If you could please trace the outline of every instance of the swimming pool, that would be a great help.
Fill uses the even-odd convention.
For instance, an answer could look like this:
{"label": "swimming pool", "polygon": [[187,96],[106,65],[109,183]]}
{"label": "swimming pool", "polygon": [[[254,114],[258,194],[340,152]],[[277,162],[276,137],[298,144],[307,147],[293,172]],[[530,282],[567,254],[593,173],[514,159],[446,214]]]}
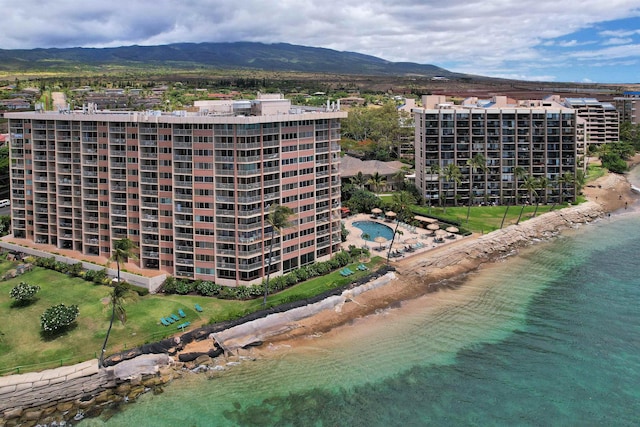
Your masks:
{"label": "swimming pool", "polygon": [[373,242],[376,237],[381,236],[385,238],[390,241],[393,236],[393,230],[389,227],[383,224],[371,221],[355,221],[352,225],[362,230],[362,234],[368,234],[370,238],[364,239]]}

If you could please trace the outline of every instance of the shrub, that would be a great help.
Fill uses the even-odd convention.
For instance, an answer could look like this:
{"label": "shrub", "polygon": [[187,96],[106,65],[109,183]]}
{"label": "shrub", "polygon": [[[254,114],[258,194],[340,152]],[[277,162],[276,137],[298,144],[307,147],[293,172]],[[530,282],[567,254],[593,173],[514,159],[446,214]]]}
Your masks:
{"label": "shrub", "polygon": [[108,277],[107,270],[105,269],[101,269],[103,270],[95,271],[93,278],[93,282],[96,284],[101,285],[105,284]]}
{"label": "shrub", "polygon": [[58,304],[47,309],[41,316],[41,326],[45,333],[51,333],[56,332],[68,326],[73,323],[79,314],[79,310],[77,305],[66,306],[63,304]]}
{"label": "shrub", "polygon": [[221,288],[221,286],[209,281],[203,281],[198,283],[195,288],[198,293],[204,296],[210,296],[219,295]]}
{"label": "shrub", "polygon": [[149,294],[149,290],[147,288],[129,283],[127,282],[123,282],[127,289],[137,293],[140,296],[144,296]]}
{"label": "shrub", "polygon": [[193,291],[194,287],[194,283],[186,280],[180,280],[176,282],[175,291],[175,293],[180,295],[184,295],[188,294]]}
{"label": "shrub", "polygon": [[170,276],[165,279],[165,280],[162,286],[162,290],[164,293],[171,294],[175,293],[176,285],[177,281],[176,281],[175,277]]}
{"label": "shrub", "polygon": [[69,265],[67,269],[67,274],[74,277],[80,277],[83,270],[83,266],[81,262],[80,262]]}
{"label": "shrub", "polygon": [[16,285],[10,292],[10,297],[14,299],[19,303],[26,303],[32,301],[35,297],[36,293],[42,288],[36,285],[30,285],[24,282],[20,282],[20,284]]}

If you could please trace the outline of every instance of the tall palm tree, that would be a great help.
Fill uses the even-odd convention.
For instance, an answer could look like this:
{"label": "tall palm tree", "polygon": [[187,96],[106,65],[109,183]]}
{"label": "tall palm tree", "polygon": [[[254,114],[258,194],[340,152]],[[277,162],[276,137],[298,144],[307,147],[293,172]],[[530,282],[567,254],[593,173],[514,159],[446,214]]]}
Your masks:
{"label": "tall palm tree", "polygon": [[401,222],[403,221],[407,221],[411,215],[411,211],[410,207],[416,202],[412,194],[406,191],[399,192],[395,192],[392,197],[391,208],[397,213],[397,220],[391,243],[389,246],[387,257],[387,264],[389,264],[391,251],[397,234],[400,233],[398,229]]}
{"label": "tall palm tree", "polygon": [[350,183],[362,190],[367,183],[367,180],[365,176],[362,172],[363,171],[359,171],[356,175],[350,178]]}
{"label": "tall palm tree", "polygon": [[[538,195],[537,191],[538,185],[537,179],[530,175],[524,177],[524,181],[521,187],[527,191],[529,195],[529,201],[535,196],[537,201]],[[524,202],[521,211],[516,224],[519,224],[525,205]]]}
{"label": "tall palm tree", "polygon": [[584,171],[580,169],[577,169],[575,173],[573,181],[574,187],[574,198],[578,196],[577,195],[581,193],[582,189],[586,183],[586,175]]}
{"label": "tall palm tree", "polygon": [[[444,180],[450,183],[454,183],[454,196],[455,194],[455,185],[460,184],[462,175],[460,169],[457,165],[453,163],[449,163],[444,167],[443,172],[443,176]],[[446,202],[444,208],[444,213],[446,213]]]}
{"label": "tall palm tree", "polygon": [[564,193],[565,185],[569,185],[574,183],[574,175],[570,172],[566,171],[562,176],[558,177],[557,181],[559,185],[560,191],[560,204],[562,205],[564,202]]}
{"label": "tall palm tree", "polygon": [[514,175],[516,179],[515,182],[515,192],[514,205],[518,205],[518,190],[520,187],[520,180],[523,180],[527,174],[527,173],[526,169],[520,166],[518,166],[514,168]]}
{"label": "tall palm tree", "polygon": [[114,242],[114,249],[112,255],[109,260],[117,263],[117,281],[110,296],[110,303],[112,307],[112,311],[109,325],[101,351],[99,359],[99,366],[104,367],[104,357],[111,330],[116,317],[117,316],[123,325],[126,321],[126,312],[123,305],[123,301],[128,289],[121,281],[120,272],[120,264],[131,258],[137,258],[135,251],[137,247],[134,242],[127,238],[125,238]]}
{"label": "tall palm tree", "polygon": [[375,172],[368,181],[368,182],[373,188],[376,195],[379,191],[380,187],[384,186],[386,183],[386,178],[383,176],[378,173],[380,172]]}
{"label": "tall palm tree", "polygon": [[271,237],[266,279],[264,293],[263,306],[266,306],[268,291],[268,287],[270,275],[275,232],[280,233],[282,229],[286,228],[290,226],[289,217],[293,214],[293,210],[289,207],[276,204],[272,206],[267,218],[267,222],[271,227]]}
{"label": "tall palm tree", "polygon": [[[439,183],[441,170],[440,166],[436,163],[429,165],[428,169],[430,176],[430,181],[429,187],[432,187],[433,179],[433,175],[437,175],[438,177],[437,182],[436,180],[436,185]],[[428,211],[430,215],[431,213],[433,189],[433,188],[430,188],[429,200],[429,204]]]}
{"label": "tall palm tree", "polygon": [[393,183],[400,182],[398,183],[402,184],[394,189],[399,190],[401,191],[405,189],[406,177],[409,172],[410,168],[409,166],[402,166],[399,170],[394,173],[392,177],[393,179]]}
{"label": "tall palm tree", "polygon": [[468,206],[466,222],[468,223],[470,214],[470,210],[472,203],[474,194],[473,191],[473,175],[479,170],[485,172],[487,168],[486,159],[482,153],[476,153],[472,158],[467,160],[466,164],[469,169],[470,186],[469,193],[469,202]]}
{"label": "tall palm tree", "polygon": [[539,205],[539,200],[542,196],[542,192],[544,192],[544,199],[546,204],[547,194],[547,190],[549,187],[549,181],[547,177],[543,176],[542,176],[536,179],[536,190],[537,190],[541,191],[538,193],[541,197],[536,197],[536,204],[533,216],[534,218],[537,214],[537,212]]}

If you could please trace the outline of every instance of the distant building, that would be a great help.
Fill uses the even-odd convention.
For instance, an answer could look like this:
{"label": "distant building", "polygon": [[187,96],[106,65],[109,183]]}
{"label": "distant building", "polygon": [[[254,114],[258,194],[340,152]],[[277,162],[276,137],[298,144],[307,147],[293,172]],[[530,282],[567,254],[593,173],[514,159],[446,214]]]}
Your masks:
{"label": "distant building", "polygon": [[0,109],[11,110],[27,110],[31,108],[31,103],[25,99],[19,98],[15,98],[11,99],[6,99],[0,100]]}
{"label": "distant building", "polygon": [[[98,110],[93,106],[64,114],[51,112],[7,113],[11,138],[10,156],[12,227],[14,237],[77,252],[79,260],[111,256],[114,239],[130,238],[140,249],[140,267],[192,279],[210,280],[222,285],[248,285],[260,283],[270,265],[272,275],[280,275],[302,266],[328,259],[341,248],[340,151],[340,121],[347,115],[332,106],[327,109],[292,106],[287,99],[268,98],[249,101],[213,101],[198,112],[112,112]],[[289,206],[294,212],[290,226],[275,236],[267,221],[270,206]],[[267,259],[273,243],[273,256]]]}
{"label": "distant building", "polygon": [[623,97],[615,97],[614,101],[616,108],[620,115],[620,122],[629,122],[635,125],[640,124],[640,92],[636,91],[628,91],[623,93]]}
{"label": "distant building", "polygon": [[[519,104],[511,104],[506,97],[495,97],[489,101],[468,99],[463,105],[454,105],[446,101],[445,96],[435,95],[422,97],[423,108],[414,108],[416,159],[416,185],[424,196],[434,204],[461,205],[485,203],[516,204],[529,199],[529,191],[522,188],[523,178],[518,176],[518,171],[522,170],[525,176],[547,179],[549,183],[556,182],[564,173],[575,174],[578,161],[578,142],[584,123],[577,115],[576,111],[561,104],[550,101],[530,101]],[[440,175],[432,174],[431,165],[444,169],[450,164],[457,165],[462,174],[461,183],[449,182]],[[546,202],[559,201],[561,188],[557,186],[540,190],[539,199]],[[486,159],[486,172],[479,169],[474,172],[466,163],[478,153]],[[573,200],[575,196],[573,186],[563,186],[563,200]]]}
{"label": "distant building", "polygon": [[[560,101],[566,106],[575,110],[578,116],[586,121],[585,136],[587,145],[599,145],[619,141],[619,135],[620,121],[619,114],[615,107],[612,103],[599,101],[594,98],[566,98]],[[550,99],[559,100],[557,96],[551,96]]]}
{"label": "distant building", "polygon": [[353,97],[349,97],[341,98],[339,99],[341,106],[351,107],[352,106],[363,106],[366,102],[365,98],[352,96]]}

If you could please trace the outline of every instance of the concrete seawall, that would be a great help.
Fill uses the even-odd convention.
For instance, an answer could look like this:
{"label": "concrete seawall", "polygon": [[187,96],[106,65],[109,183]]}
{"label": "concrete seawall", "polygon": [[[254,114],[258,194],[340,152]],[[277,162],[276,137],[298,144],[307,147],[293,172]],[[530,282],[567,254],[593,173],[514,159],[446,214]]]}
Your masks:
{"label": "concrete seawall", "polygon": [[145,355],[106,369],[99,369],[97,358],[79,364],[24,374],[0,377],[0,425],[34,425],[39,422],[47,424],[81,418],[85,413],[97,415],[108,405],[132,399],[151,388],[165,383],[172,378],[168,370],[162,374],[162,369],[172,363],[168,355]]}
{"label": "concrete seawall", "polygon": [[398,263],[398,272],[402,277],[426,278],[438,270],[445,270],[439,274],[440,278],[449,278],[459,273],[460,267],[470,270],[485,262],[512,253],[515,249],[526,246],[536,241],[545,240],[557,235],[560,231],[593,221],[606,214],[600,205],[592,202],[587,202],[582,204],[550,212],[523,222],[518,225],[513,225],[487,234],[432,254],[428,253],[419,259]]}

